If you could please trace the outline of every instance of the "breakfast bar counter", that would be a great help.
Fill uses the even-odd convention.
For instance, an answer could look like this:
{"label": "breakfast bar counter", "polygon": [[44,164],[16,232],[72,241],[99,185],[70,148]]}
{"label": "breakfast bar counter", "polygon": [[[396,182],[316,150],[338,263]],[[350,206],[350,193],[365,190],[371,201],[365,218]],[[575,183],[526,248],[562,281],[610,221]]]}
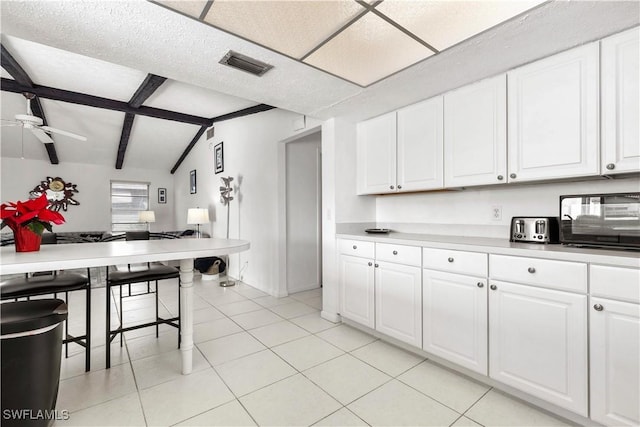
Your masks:
{"label": "breakfast bar counter", "polygon": [[250,245],[248,241],[231,239],[202,238],[196,239],[146,240],[67,244],[63,245],[43,245],[38,252],[16,252],[14,247],[4,247],[0,249],[0,275],[45,271],[107,266],[121,264],[180,260],[181,323],[182,335],[181,345],[182,359],[182,374],[191,374],[192,366],[193,336],[193,262],[194,258],[225,255],[241,252],[249,249]]}

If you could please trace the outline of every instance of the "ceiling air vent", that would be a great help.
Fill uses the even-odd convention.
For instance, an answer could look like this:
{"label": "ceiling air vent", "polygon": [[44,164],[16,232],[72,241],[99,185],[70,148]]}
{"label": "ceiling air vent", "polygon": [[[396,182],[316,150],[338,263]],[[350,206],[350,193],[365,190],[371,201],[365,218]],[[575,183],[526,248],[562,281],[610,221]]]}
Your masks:
{"label": "ceiling air vent", "polygon": [[230,50],[220,61],[220,63],[258,76],[261,76],[273,67],[273,66]]}

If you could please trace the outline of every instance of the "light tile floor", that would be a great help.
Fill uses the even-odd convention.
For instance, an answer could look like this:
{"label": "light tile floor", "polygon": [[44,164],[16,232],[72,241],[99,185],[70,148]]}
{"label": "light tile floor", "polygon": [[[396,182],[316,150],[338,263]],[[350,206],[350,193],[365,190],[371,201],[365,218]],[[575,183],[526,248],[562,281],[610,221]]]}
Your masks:
{"label": "light tile floor", "polygon": [[[182,376],[176,329],[163,325],[158,339],[152,327],[126,333],[122,348],[117,340],[111,345],[112,369],[104,370],[105,342],[104,336],[105,298],[104,289],[94,289],[92,302],[93,326],[92,371],[84,374],[84,353],[80,347],[70,348],[70,358],[63,359],[57,408],[70,410],[70,419],[56,422],[55,426],[170,426],[310,426],[394,426],[399,425],[428,426],[546,426],[569,425],[564,421],[424,359],[346,325],[334,324],[320,318],[321,294],[320,289],[298,293],[285,298],[274,298],[243,283],[231,288],[221,288],[216,281],[194,282],[194,315],[195,343],[192,375]],[[153,313],[154,298],[148,295],[124,299],[123,312],[125,319],[146,322]],[[175,281],[167,281],[160,284],[161,312],[176,315],[178,305]],[[84,314],[83,295],[71,296],[69,328],[82,332]],[[115,297],[112,303],[113,327],[117,324],[118,303]]]}

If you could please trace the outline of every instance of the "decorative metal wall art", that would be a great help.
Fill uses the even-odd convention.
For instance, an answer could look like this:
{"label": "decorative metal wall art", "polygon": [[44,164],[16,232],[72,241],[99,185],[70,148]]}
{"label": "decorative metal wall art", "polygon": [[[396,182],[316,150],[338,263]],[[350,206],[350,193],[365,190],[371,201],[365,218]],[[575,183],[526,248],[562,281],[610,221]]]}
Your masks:
{"label": "decorative metal wall art", "polygon": [[48,177],[44,180],[30,192],[30,197],[38,197],[45,193],[49,204],[48,208],[54,211],[67,211],[68,205],[79,205],[80,203],[74,199],[74,193],[78,193],[77,185],[65,181],[59,177]]}

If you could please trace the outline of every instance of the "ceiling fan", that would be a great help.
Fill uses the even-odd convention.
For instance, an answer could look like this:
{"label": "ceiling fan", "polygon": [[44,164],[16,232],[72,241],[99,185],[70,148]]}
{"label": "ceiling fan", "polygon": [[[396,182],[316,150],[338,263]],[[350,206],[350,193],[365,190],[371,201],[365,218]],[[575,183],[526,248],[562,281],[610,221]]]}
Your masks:
{"label": "ceiling fan", "polygon": [[86,137],[62,130],[43,125],[43,120],[39,117],[33,115],[31,108],[31,100],[36,97],[33,93],[24,92],[23,95],[27,100],[27,114],[19,114],[15,115],[15,121],[3,120],[3,122],[10,122],[2,125],[18,125],[23,127],[23,129],[29,129],[37,138],[41,143],[52,143],[55,141],[48,135],[51,133],[62,135],[82,141],[87,141]]}

